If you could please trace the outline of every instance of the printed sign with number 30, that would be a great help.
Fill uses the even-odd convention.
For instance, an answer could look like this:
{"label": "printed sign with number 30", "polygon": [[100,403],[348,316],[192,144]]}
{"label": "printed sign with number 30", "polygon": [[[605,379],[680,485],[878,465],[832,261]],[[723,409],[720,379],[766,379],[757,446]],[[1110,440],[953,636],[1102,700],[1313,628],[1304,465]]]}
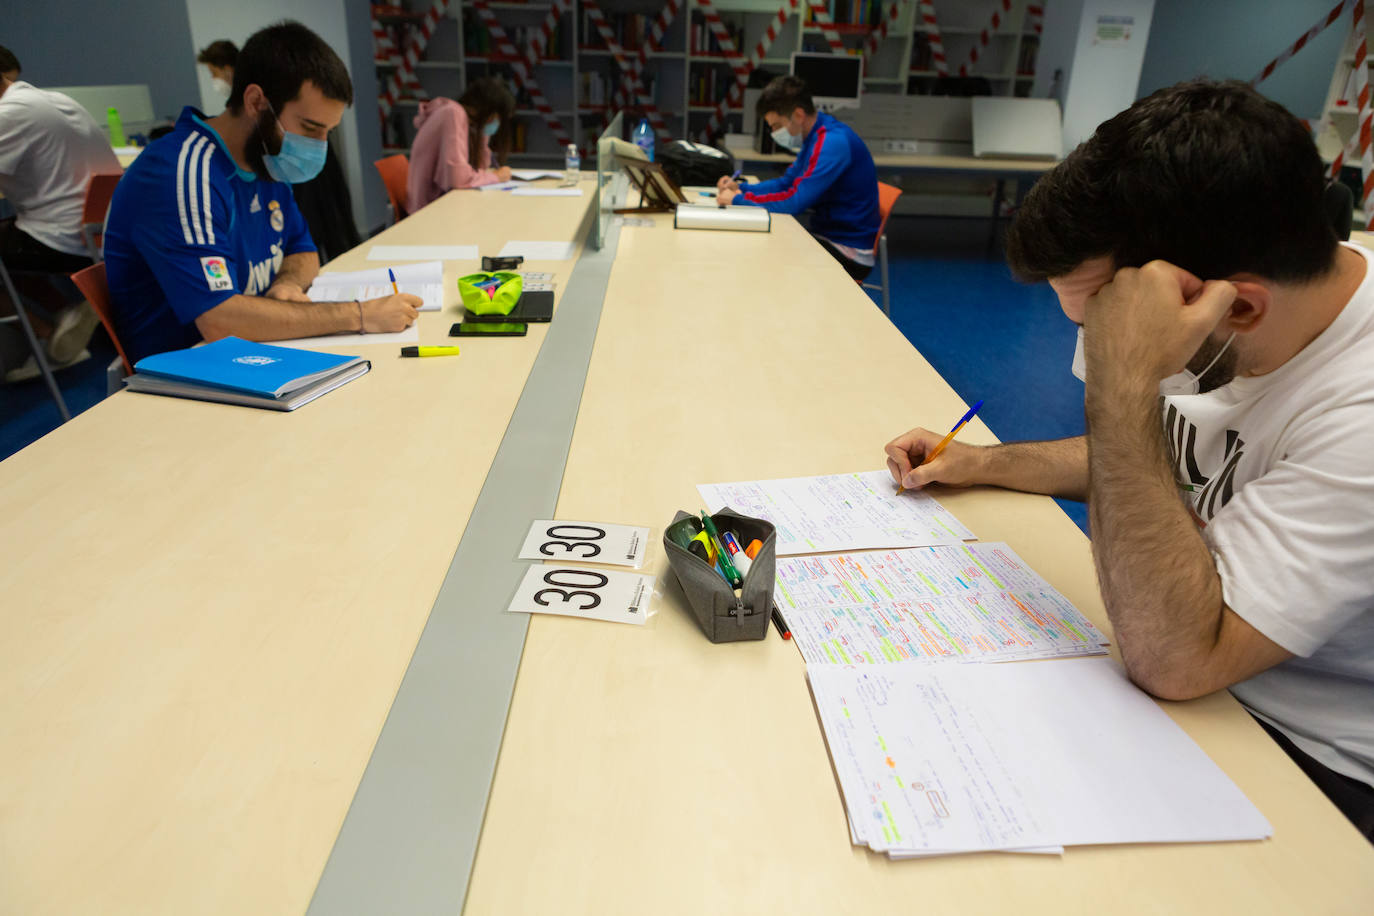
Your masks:
{"label": "printed sign with number 30", "polygon": [[531,565],[507,611],[522,613],[543,613],[587,617],[611,621],[644,624],[655,577],[633,573],[595,570],[535,564]]}
{"label": "printed sign with number 30", "polygon": [[643,564],[649,528],[581,521],[539,520],[533,524],[518,555],[524,559],[547,559],[615,565],[638,568]]}

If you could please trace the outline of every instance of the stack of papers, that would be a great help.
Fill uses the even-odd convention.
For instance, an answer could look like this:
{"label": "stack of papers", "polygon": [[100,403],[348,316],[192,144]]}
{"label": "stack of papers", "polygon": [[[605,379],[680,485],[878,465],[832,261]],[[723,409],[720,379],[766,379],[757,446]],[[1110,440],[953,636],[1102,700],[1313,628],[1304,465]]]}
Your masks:
{"label": "stack of papers", "polygon": [[374,299],[394,294],[388,270],[394,273],[398,291],[419,296],[423,301],[420,311],[439,311],[443,304],[443,263],[437,259],[426,262],[348,272],[331,272],[318,275],[307,294],[314,302],[331,302]]}
{"label": "stack of papers", "polygon": [[853,842],[897,858],[992,850],[1054,853],[1069,845],[1256,840],[1272,835],[1271,826],[1228,778],[1152,700],[1133,686],[1110,659],[1084,659],[989,666],[895,665],[862,669],[833,666],[809,666],[808,675],[845,802]]}
{"label": "stack of papers", "polygon": [[743,514],[768,520],[777,528],[776,554],[782,556],[843,550],[856,550],[954,543],[975,539],[975,535],[932,497],[923,491],[909,491],[899,494],[887,470],[856,473],[719,484],[701,485],[697,488],[711,513],[727,506]]}
{"label": "stack of papers", "polygon": [[550,272],[533,272],[519,271],[522,281],[522,292],[529,291],[552,291],[554,287],[554,274]]}
{"label": "stack of papers", "polygon": [[807,664],[875,665],[908,662],[996,662],[1105,654],[1107,642],[1102,633],[1065,598],[1023,562],[1006,543],[977,543],[881,552],[778,559],[774,597]]}

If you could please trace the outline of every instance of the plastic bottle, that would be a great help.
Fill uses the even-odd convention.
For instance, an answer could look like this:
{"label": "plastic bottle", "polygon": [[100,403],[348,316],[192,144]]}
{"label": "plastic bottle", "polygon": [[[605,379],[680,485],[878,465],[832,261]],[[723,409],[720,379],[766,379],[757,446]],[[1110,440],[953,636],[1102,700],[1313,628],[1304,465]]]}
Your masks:
{"label": "plastic bottle", "polygon": [[646,117],[641,119],[633,131],[632,136],[633,143],[643,149],[650,161],[654,161],[654,133]]}
{"label": "plastic bottle", "polygon": [[568,144],[565,156],[565,174],[563,186],[575,186],[580,180],[580,174],[581,162],[579,150],[575,144]]}
{"label": "plastic bottle", "polygon": [[122,147],[127,145],[127,143],[118,109],[114,107],[109,107],[107,111],[107,121],[109,133],[109,139],[112,147]]}

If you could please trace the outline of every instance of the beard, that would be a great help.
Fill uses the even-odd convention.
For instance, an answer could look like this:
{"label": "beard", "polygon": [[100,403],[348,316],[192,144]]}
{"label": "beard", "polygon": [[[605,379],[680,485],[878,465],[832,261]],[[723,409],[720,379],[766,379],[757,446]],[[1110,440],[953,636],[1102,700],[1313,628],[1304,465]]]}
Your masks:
{"label": "beard", "polygon": [[252,170],[259,178],[270,179],[264,160],[264,155],[276,155],[280,153],[284,139],[277,129],[277,119],[270,109],[265,108],[257,116],[255,130],[257,141],[250,140],[245,151],[245,156]]}
{"label": "beard", "polygon": [[[1218,343],[1209,336],[1202,344],[1185,367],[1199,379],[1199,393],[1206,393],[1229,384],[1236,377],[1239,358],[1234,340],[1218,360],[1218,354],[1226,344],[1226,340]],[[1215,358],[1216,363],[1208,368]]]}

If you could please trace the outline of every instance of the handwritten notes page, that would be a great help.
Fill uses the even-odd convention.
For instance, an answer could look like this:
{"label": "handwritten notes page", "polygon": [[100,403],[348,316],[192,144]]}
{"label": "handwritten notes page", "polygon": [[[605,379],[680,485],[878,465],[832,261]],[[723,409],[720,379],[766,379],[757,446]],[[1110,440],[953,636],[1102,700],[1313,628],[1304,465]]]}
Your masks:
{"label": "handwritten notes page", "polygon": [[834,551],[935,545],[971,540],[976,536],[930,495],[918,490],[897,494],[895,486],[886,470],[855,473],[732,483],[698,485],[699,492],[712,512],[728,506],[743,514],[767,519],[778,529],[777,556],[783,556]]}
{"label": "handwritten notes page", "polygon": [[[387,267],[359,271],[323,273],[317,276],[308,293],[313,302],[367,300],[392,295],[393,289]],[[424,301],[419,311],[439,311],[443,304],[443,265],[440,260],[401,265],[390,268],[396,279],[396,285],[400,292],[418,296]]]}
{"label": "handwritten notes page", "polygon": [[1104,654],[1107,641],[1097,628],[1004,543],[976,543],[876,552],[777,559],[775,599],[807,664],[871,665],[904,662],[957,661],[1002,661]]}
{"label": "handwritten notes page", "polygon": [[854,841],[895,858],[980,850],[1038,850],[1059,846],[1113,843],[1200,842],[1261,839],[1272,834],[1268,822],[1196,744],[1108,658],[990,666],[898,665],[863,669],[825,665],[808,667],[808,675],[844,798]]}

